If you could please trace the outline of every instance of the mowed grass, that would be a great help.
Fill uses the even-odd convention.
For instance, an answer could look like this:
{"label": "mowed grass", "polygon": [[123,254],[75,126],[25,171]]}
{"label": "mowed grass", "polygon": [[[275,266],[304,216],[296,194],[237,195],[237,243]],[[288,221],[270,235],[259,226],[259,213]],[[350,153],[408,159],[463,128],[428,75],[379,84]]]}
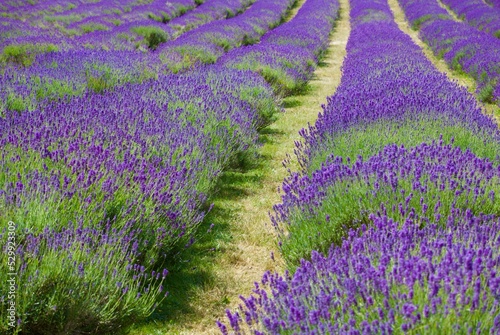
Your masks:
{"label": "mowed grass", "polygon": [[[285,110],[274,123],[261,131],[260,140],[262,144],[257,157],[244,157],[242,166],[226,171],[220,180],[217,194],[212,200],[214,206],[200,230],[203,235],[214,223],[211,233],[204,235],[185,255],[177,268],[171,268],[168,289],[170,295],[151,317],[145,323],[138,325],[131,331],[131,335],[162,334],[220,334],[214,321],[225,318],[225,308],[234,308],[240,303],[239,295],[251,292],[254,281],[258,281],[266,270],[283,272],[285,265],[278,248],[276,234],[268,215],[273,205],[281,201],[278,190],[289,169],[298,170],[298,163],[291,159],[296,141],[301,139],[298,132],[309,123],[313,124],[327,97],[333,94],[340,81],[341,73],[340,69],[345,53],[345,46],[350,30],[348,18],[348,0],[341,0],[341,16],[331,37],[331,47],[317,69],[313,79],[301,94],[283,99]],[[288,160],[287,169],[281,163]]]}

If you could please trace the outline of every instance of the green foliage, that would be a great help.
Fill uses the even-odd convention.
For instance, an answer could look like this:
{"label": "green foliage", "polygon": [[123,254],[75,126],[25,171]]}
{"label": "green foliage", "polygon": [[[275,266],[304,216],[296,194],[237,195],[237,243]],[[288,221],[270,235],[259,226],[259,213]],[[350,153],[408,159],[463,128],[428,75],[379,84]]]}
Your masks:
{"label": "green foliage", "polygon": [[80,15],[72,14],[68,15],[60,15],[46,16],[45,19],[46,22],[55,23],[62,23],[66,25],[76,22],[80,21],[82,18]]}
{"label": "green foliage", "polygon": [[461,50],[462,51],[457,52],[453,58],[451,63],[451,67],[455,70],[459,71],[460,73],[462,70],[462,65],[460,64],[460,60],[465,57],[466,54],[465,51]]}
{"label": "green foliage", "polygon": [[112,75],[110,71],[106,71],[97,75],[92,74],[90,70],[86,72],[87,85],[88,89],[92,91],[97,93],[101,93],[114,87],[117,81]]}
{"label": "green foliage", "polygon": [[168,38],[167,34],[161,29],[157,27],[153,26],[139,26],[131,28],[132,32],[133,32],[143,37],[149,48],[153,50],[157,48],[159,44],[166,42]]}
{"label": "green foliage", "polygon": [[82,33],[89,33],[95,31],[105,31],[109,29],[105,26],[106,25],[91,23],[86,24],[80,25],[80,29],[84,32]]}
{"label": "green foliage", "polygon": [[277,114],[280,110],[274,98],[268,94],[264,87],[246,87],[241,89],[240,98],[245,101],[249,103],[254,109],[258,111],[260,120],[256,127],[258,129],[262,129],[274,122],[277,118]]}
{"label": "green foliage", "polygon": [[415,21],[414,21],[412,25],[412,29],[416,30],[420,29],[420,26],[425,22],[431,19],[432,17],[433,16],[429,14],[421,17]]}
{"label": "green foliage", "polygon": [[149,13],[148,16],[150,18],[158,22],[166,23],[170,21],[171,19],[171,17],[166,13],[162,11],[159,13],[161,14],[160,16],[153,13]]}
{"label": "green foliage", "polygon": [[161,33],[157,32],[151,32],[145,39],[150,49],[155,50],[158,46],[158,45],[167,41],[167,37],[166,33],[162,32]]}
{"label": "green foliage", "polygon": [[26,110],[28,105],[24,98],[14,93],[10,93],[7,97],[6,103],[6,107],[7,109],[19,112]]}
{"label": "green foliage", "polygon": [[38,54],[58,51],[58,47],[53,44],[15,44],[9,45],[4,47],[2,54],[0,58],[2,62],[12,62],[22,66],[26,67],[30,66],[33,62],[36,55]]}
{"label": "green foliage", "polygon": [[180,59],[173,60],[163,55],[159,56],[162,60],[173,73],[179,73],[188,69],[192,68],[195,64],[199,63],[206,64],[213,64],[217,59],[217,55],[207,52],[204,48],[200,48],[195,46],[190,46],[187,45],[183,46],[175,47],[173,50],[178,56]]}
{"label": "green foliage", "polygon": [[253,36],[246,34],[245,34],[242,41],[242,45],[246,46],[255,44],[259,42],[259,37]]}
{"label": "green foliage", "polygon": [[493,102],[494,83],[490,81],[481,88],[478,93],[478,99],[483,102],[489,103],[493,103],[494,101]]}

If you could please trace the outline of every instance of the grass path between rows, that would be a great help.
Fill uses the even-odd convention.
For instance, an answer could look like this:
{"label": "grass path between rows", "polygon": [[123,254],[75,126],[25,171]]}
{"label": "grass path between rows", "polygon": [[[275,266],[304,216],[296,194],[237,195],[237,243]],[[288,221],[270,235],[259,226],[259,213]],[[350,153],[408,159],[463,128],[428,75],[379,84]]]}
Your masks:
{"label": "grass path between rows", "polygon": [[493,115],[500,125],[500,108],[494,104],[480,102],[475,94],[477,85],[474,79],[467,75],[459,73],[449,67],[443,59],[436,57],[430,47],[420,39],[418,32],[410,28],[403,11],[397,0],[388,0],[389,5],[393,13],[396,23],[403,32],[410,36],[414,43],[418,45],[425,55],[438,70],[446,75],[451,80],[456,82],[460,85],[466,87],[469,92],[475,96],[479,106],[480,106],[485,114]]}
{"label": "grass path between rows", "polygon": [[[294,142],[300,140],[299,130],[314,123],[327,97],[333,94],[340,83],[341,67],[345,54],[345,48],[350,31],[348,0],[340,0],[341,10],[339,19],[331,36],[329,49],[316,71],[307,88],[302,94],[284,99],[285,113],[279,115],[279,119],[263,131],[261,137],[263,144],[259,151],[259,158],[248,162],[246,169],[226,171],[219,182],[217,196],[213,199],[214,207],[208,216],[207,225],[201,229],[210,229],[211,222],[215,225],[212,231],[195,244],[184,259],[184,264],[177,272],[172,269],[168,288],[170,296],[152,317],[145,324],[139,325],[130,333],[134,335],[159,334],[220,334],[214,322],[218,319],[225,320],[225,308],[235,308],[240,302],[239,295],[250,295],[255,282],[260,280],[265,270],[284,272],[284,265],[278,250],[276,236],[268,215],[273,205],[280,202],[280,195],[278,190],[288,173],[282,163],[288,156],[293,156]],[[299,165],[292,160],[291,167],[296,169]],[[274,261],[270,256],[274,253]]]}

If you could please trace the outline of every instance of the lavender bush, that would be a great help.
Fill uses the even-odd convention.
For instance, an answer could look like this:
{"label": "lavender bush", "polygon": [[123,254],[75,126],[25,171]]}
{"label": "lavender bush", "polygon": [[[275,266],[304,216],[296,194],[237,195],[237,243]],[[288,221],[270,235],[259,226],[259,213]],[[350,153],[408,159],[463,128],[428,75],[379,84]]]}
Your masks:
{"label": "lavender bush", "polygon": [[[164,76],[138,84],[127,84],[101,94],[89,92],[74,99],[49,102],[41,109],[21,112],[7,110],[0,122],[0,214],[0,227],[6,227],[8,221],[16,222],[17,249],[23,293],[19,298],[18,330],[27,333],[44,328],[46,334],[65,332],[113,333],[150,314],[162,296],[160,273],[165,259],[171,259],[194,242],[197,228],[209,207],[207,201],[221,172],[241,154],[250,154],[257,144],[257,129],[267,122],[262,109],[267,100],[269,108],[276,108],[270,87],[257,75],[250,72],[217,68],[182,76]],[[0,291],[2,314],[7,310],[5,291]],[[4,271],[7,261],[2,257],[2,279],[9,271]],[[0,326],[2,331],[7,327],[5,316]],[[5,230],[1,236],[4,241],[7,237]]]}
{"label": "lavender bush", "polygon": [[[14,327],[10,325],[7,300],[9,285],[2,285],[0,289],[0,301],[1,308],[0,334],[67,334],[84,333],[117,334],[133,323],[150,315],[158,303],[166,296],[162,284],[168,272],[167,270],[152,271],[149,265],[141,262],[139,230],[133,227],[133,221],[122,229],[113,228],[109,221],[103,229],[85,228],[81,220],[80,223],[70,223],[61,230],[55,230],[48,227],[38,234],[28,230],[22,231],[24,235],[17,248],[16,255],[17,260],[16,279],[17,286],[16,317],[13,321]],[[3,246],[0,261],[7,264],[7,227],[2,225],[0,240]],[[7,275],[8,271],[1,270],[0,279],[6,283],[11,277]],[[21,236],[21,232],[17,226],[16,235]]]}
{"label": "lavender bush", "polygon": [[405,333],[445,334],[458,333],[497,334],[500,330],[500,278],[498,274],[500,267],[500,220],[486,217],[475,217],[468,210],[464,213],[455,210],[445,219],[446,223],[444,227],[433,222],[422,228],[412,218],[397,223],[383,215],[370,215],[370,225],[351,231],[341,246],[332,246],[326,257],[313,250],[310,261],[303,261],[294,274],[286,273],[283,277],[276,274],[266,273],[249,298],[241,297],[243,302],[237,311],[227,311],[228,325],[218,322],[222,334],[291,334],[382,334]]}
{"label": "lavender bush", "polygon": [[283,182],[282,204],[275,205],[272,220],[280,235],[280,244],[283,255],[291,270],[313,250],[326,252],[332,243],[340,245],[348,230],[367,222],[369,214],[379,212],[396,221],[404,221],[410,219],[422,226],[432,222],[438,225],[444,225],[449,214],[456,209],[469,210],[475,215],[486,214],[500,215],[498,197],[500,193],[500,168],[489,160],[479,158],[469,151],[464,151],[452,145],[445,145],[441,142],[408,148],[394,144],[386,146],[381,152],[365,160],[360,157],[352,163],[348,158],[346,163],[341,157],[333,158],[309,176],[294,173]]}

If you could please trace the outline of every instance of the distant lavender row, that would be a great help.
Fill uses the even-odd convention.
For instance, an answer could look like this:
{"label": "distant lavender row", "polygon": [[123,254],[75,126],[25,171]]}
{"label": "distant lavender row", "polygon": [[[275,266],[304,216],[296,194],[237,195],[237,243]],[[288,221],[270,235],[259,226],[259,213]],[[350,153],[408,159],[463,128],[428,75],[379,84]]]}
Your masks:
{"label": "distant lavender row", "polygon": [[3,74],[0,78],[0,116],[8,109],[20,111],[35,109],[46,104],[46,100],[65,99],[88,92],[108,90],[116,86],[124,85],[129,82],[137,83],[157,76],[156,66],[149,56],[140,53],[128,51],[103,51],[82,50],[78,51],[63,51],[43,53],[33,56],[31,65],[26,67],[15,64],[10,64],[3,69]]}
{"label": "distant lavender row", "polygon": [[230,50],[234,48],[248,43],[251,44],[259,40],[261,35],[280,24],[289,9],[296,0],[257,0],[249,9],[242,14],[230,19],[223,21],[210,23],[184,34],[182,38],[175,41],[163,44],[157,49],[160,55],[160,59],[164,62],[169,70],[175,72],[190,68],[196,64],[207,64],[214,63],[217,59]]}
{"label": "distant lavender row", "polygon": [[440,0],[461,18],[465,19],[466,22],[479,29],[489,33],[500,39],[500,9],[486,4],[481,0]]}
{"label": "distant lavender row", "polygon": [[[75,4],[65,3],[64,8],[56,3],[43,2],[26,7],[22,7],[12,12],[5,12],[6,18],[0,18],[0,23],[7,22],[9,27],[0,34],[0,46],[24,43],[55,43],[63,48],[74,47],[86,43],[75,43],[75,37],[89,34],[93,36],[102,34],[124,24],[126,26],[143,24],[161,27],[165,25],[161,21],[165,22],[184,13],[189,10],[195,8],[198,2],[194,0],[180,0],[167,3],[159,0],[155,0],[150,3],[139,5],[133,2],[115,3],[117,2]],[[159,20],[160,24],[156,25],[154,20]],[[85,42],[89,42],[93,39],[86,38]]]}
{"label": "distant lavender row", "polygon": [[173,40],[185,33],[200,26],[208,23],[226,18],[236,13],[244,11],[254,0],[208,0],[204,3],[183,15],[175,18],[165,23],[157,22],[144,18],[121,25],[110,31],[97,31],[85,35],[78,39],[75,47],[81,48],[88,45],[116,50],[136,50],[139,42],[145,38],[137,33],[142,27],[152,31],[163,32],[165,40],[160,43]]}
{"label": "distant lavender row", "polygon": [[477,92],[480,99],[484,101],[500,103],[500,40],[485,32],[480,31],[464,22],[456,22],[443,16],[437,17],[442,14],[442,9],[436,6],[436,0],[399,0],[412,26],[419,20],[423,21],[427,18],[435,18],[421,25],[420,36],[432,49],[435,54],[443,57],[447,64],[458,71],[462,71],[472,76],[478,82]]}
{"label": "distant lavender row", "polygon": [[401,224],[384,217],[371,216],[370,226],[351,231],[341,246],[333,246],[326,257],[313,251],[311,261],[303,261],[294,274],[279,275],[266,273],[254,290],[254,295],[247,298],[241,297],[243,302],[237,312],[227,311],[229,322],[227,326],[218,322],[222,333],[241,334],[396,334],[400,333],[445,334],[459,333],[496,334],[500,331],[500,277],[497,272],[500,267],[500,221],[473,217],[469,213],[465,215],[451,214],[445,230],[432,223],[422,229],[409,218]]}
{"label": "distant lavender row", "polygon": [[[144,35],[151,33],[148,29],[157,28],[170,33],[169,38],[174,38],[183,32],[210,21],[225,18],[227,14],[243,10],[249,4],[248,0],[221,1],[210,0],[185,15],[173,20],[166,24],[158,23],[148,19],[119,27],[111,32],[99,31],[75,38],[69,43],[56,34],[48,37],[38,30],[39,36],[34,37],[35,44],[33,49],[21,47],[33,38],[18,39],[20,53],[15,57],[7,57],[8,64],[0,81],[0,116],[6,108],[18,110],[34,109],[46,99],[54,99],[82,94],[87,91],[100,91],[130,82],[140,82],[147,79],[157,77],[162,65],[157,55],[134,52],[144,37],[133,32],[135,28],[146,29]],[[36,46],[41,50],[45,45],[56,51],[46,52],[37,52]],[[121,34],[127,35],[127,39],[115,38]],[[89,44],[99,50],[88,49]],[[123,48],[127,51],[116,51]],[[44,40],[46,44],[39,44]]]}
{"label": "distant lavender row", "polygon": [[275,88],[277,92],[285,94],[301,86],[311,77],[312,73],[322,54],[328,48],[329,34],[333,28],[333,24],[338,16],[339,6],[338,1],[324,0],[308,0],[300,9],[295,17],[288,22],[270,31],[263,36],[260,43],[250,46],[239,48],[231,51],[219,59],[218,64],[222,64],[232,68],[243,69],[250,69],[263,75]]}

